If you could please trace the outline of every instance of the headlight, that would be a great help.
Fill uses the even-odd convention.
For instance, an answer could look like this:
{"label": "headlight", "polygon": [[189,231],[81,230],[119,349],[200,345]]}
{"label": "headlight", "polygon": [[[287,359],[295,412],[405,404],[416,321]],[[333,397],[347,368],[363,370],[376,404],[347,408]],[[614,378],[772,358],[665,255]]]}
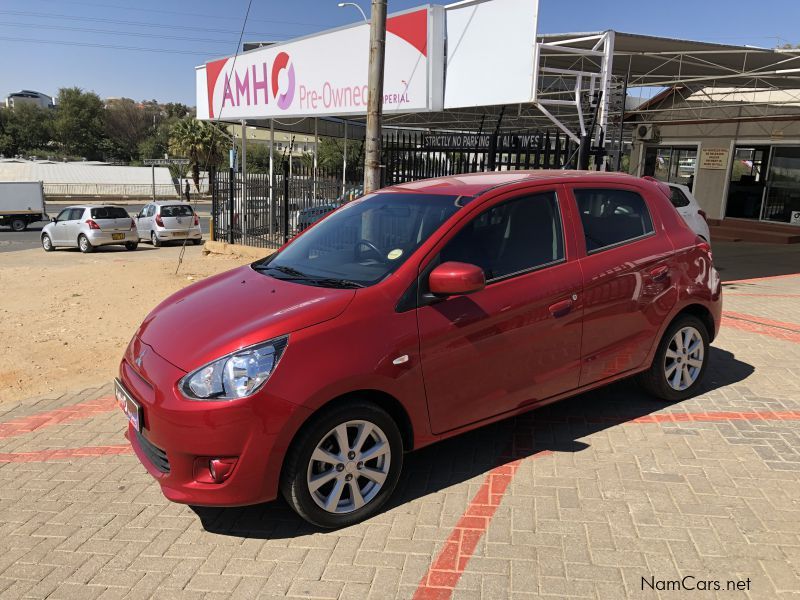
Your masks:
{"label": "headlight", "polygon": [[178,384],[186,398],[196,400],[226,400],[242,398],[252,395],[266,382],[277,364],[288,342],[288,337],[282,337],[239,350],[216,360],[185,376]]}

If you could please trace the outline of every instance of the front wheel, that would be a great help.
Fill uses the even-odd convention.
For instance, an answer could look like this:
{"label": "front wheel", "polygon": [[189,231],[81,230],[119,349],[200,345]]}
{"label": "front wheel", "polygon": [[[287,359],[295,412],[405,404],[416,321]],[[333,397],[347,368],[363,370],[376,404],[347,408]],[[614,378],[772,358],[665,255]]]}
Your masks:
{"label": "front wheel", "polygon": [[709,347],[709,335],[704,323],[696,317],[689,315],[683,315],[676,319],[666,331],[660,343],[650,369],[639,375],[639,381],[645,390],[657,398],[670,401],[679,401],[693,396],[700,385],[708,363]]}
{"label": "front wheel", "polygon": [[44,251],[49,252],[53,251],[54,249],[51,238],[48,234],[43,234],[41,241]]}
{"label": "front wheel", "polygon": [[304,428],[293,443],[284,465],[281,482],[282,493],[294,510],[304,519],[322,528],[339,528],[357,523],[376,514],[391,495],[398,481],[403,461],[403,442],[397,425],[390,415],[378,406],[365,402],[355,402],[325,411]]}

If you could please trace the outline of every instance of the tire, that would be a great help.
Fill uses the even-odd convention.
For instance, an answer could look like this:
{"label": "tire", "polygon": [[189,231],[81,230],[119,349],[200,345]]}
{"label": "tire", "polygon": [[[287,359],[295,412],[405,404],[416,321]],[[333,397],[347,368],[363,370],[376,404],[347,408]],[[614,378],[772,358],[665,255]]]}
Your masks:
{"label": "tire", "polygon": [[[708,364],[709,352],[709,335],[705,325],[700,319],[691,315],[681,315],[670,324],[660,342],[650,368],[638,376],[639,383],[650,394],[659,399],[675,402],[687,399],[695,394],[701,383]],[[685,352],[678,342],[678,333],[684,341],[689,337],[689,350],[693,347],[698,340],[700,344],[691,352]]]}
{"label": "tire", "polygon": [[41,240],[42,246],[45,252],[53,252],[54,248],[52,241],[48,234],[43,234]]}
{"label": "tire", "polygon": [[152,245],[157,248],[162,246],[162,243],[158,238],[155,232],[153,232],[155,231],[151,232],[150,240]]}
{"label": "tire", "polygon": [[81,234],[78,238],[78,247],[82,253],[90,253],[94,251],[94,248],[85,235]]}
{"label": "tire", "polygon": [[138,246],[138,242],[126,242],[125,245],[126,250],[130,251],[134,251],[136,250]]}
{"label": "tire", "polygon": [[191,242],[195,245],[201,245],[203,242],[203,240],[201,239],[195,239]]}
{"label": "tire", "polygon": [[[286,500],[303,519],[322,528],[331,529],[352,525],[376,514],[392,494],[401,472],[403,459],[403,441],[396,423],[388,413],[376,405],[362,401],[356,401],[324,411],[315,417],[298,433],[288,452],[281,477],[281,491]],[[376,448],[383,448],[385,452],[380,452],[362,462],[358,460],[361,453],[355,447],[349,448],[347,456],[340,453],[336,432],[343,424],[348,435],[347,446],[361,445],[364,456],[375,454]],[[313,491],[310,486],[313,477],[320,477],[325,480]],[[311,455],[323,456],[323,449],[332,460],[316,460]],[[359,445],[358,438],[366,426],[371,428]],[[333,508],[326,509],[323,505],[327,499]],[[337,489],[340,495],[334,506]],[[363,475],[369,471],[375,478]],[[335,460],[342,456],[346,457],[339,462]],[[359,497],[364,503],[359,507]]]}
{"label": "tire", "polygon": [[20,232],[24,231],[27,227],[28,222],[24,219],[18,218],[14,218],[16,219],[12,219],[10,225],[12,230],[16,232]]}

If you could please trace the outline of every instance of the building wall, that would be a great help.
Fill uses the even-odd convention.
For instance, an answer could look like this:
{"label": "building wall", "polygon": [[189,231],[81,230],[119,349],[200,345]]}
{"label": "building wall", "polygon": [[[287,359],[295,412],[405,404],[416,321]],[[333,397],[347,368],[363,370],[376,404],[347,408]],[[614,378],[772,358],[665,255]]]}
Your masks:
{"label": "building wall", "polygon": [[[734,146],[757,145],[800,145],[800,114],[797,120],[789,121],[768,121],[672,125],[663,123],[658,125],[660,132],[660,139],[658,143],[634,141],[632,149],[629,173],[639,176],[643,175],[645,150],[649,146],[687,146],[698,147],[698,161],[693,192],[699,203],[710,219],[721,219],[724,215],[728,183],[731,169],[732,153]],[[728,164],[724,170],[700,169],[700,155],[703,149],[722,148],[729,151]],[[682,113],[683,118],[690,118],[687,113]],[[704,114],[707,118],[712,115]]]}

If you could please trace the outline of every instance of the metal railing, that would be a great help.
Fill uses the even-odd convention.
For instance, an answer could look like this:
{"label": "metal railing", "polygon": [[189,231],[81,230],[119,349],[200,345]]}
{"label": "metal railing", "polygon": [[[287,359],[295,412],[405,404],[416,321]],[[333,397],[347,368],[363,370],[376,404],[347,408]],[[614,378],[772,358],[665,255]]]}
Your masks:
{"label": "metal railing", "polygon": [[[155,197],[160,198],[176,198],[180,195],[177,185],[173,184],[130,184],[90,183],[43,183],[45,195],[49,197],[61,196],[66,197],[124,197],[151,198],[155,189]],[[192,192],[194,195],[194,188],[192,184]]]}

